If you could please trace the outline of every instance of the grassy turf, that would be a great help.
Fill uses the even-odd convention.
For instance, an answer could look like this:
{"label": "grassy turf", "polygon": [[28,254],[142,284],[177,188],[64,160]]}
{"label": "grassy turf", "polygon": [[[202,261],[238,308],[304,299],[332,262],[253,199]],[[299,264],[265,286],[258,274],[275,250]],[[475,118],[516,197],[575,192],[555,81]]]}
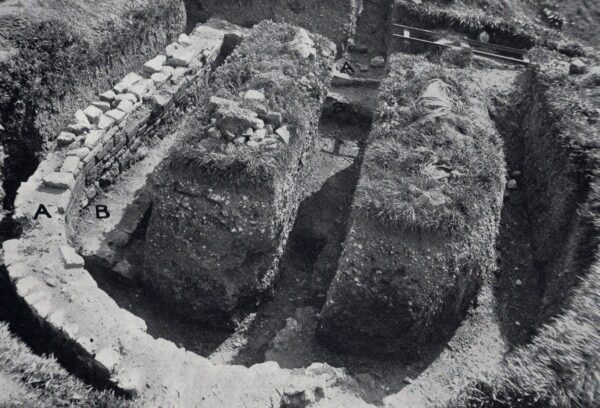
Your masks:
{"label": "grassy turf", "polygon": [[328,49],[329,40],[317,35],[313,35],[317,51],[316,61],[304,60],[286,51],[286,43],[294,38],[295,28],[291,25],[261,22],[216,72],[210,90],[201,95],[198,110],[186,126],[187,137],[174,148],[171,158],[173,163],[202,169],[211,173],[240,182],[260,183],[268,180],[284,170],[288,163],[289,148],[282,146],[272,151],[259,151],[243,145],[229,148],[219,141],[210,146],[199,142],[207,138],[206,132],[210,126],[210,113],[206,107],[210,95],[240,101],[239,92],[250,89],[263,89],[267,100],[269,110],[280,112],[297,136],[292,138],[292,144],[316,126],[315,112],[319,112],[321,103],[328,87],[331,76],[332,55],[325,57],[321,52]]}
{"label": "grassy turf", "polygon": [[132,402],[115,397],[113,393],[96,391],[72,376],[51,357],[40,357],[34,354],[22,343],[17,338],[13,337],[4,323],[0,323],[0,376],[19,385],[20,392],[16,398],[9,402],[0,400],[0,406],[9,406],[35,408],[79,407],[97,407],[116,408],[133,406]]}
{"label": "grassy turf", "polygon": [[[368,216],[377,218],[384,224],[410,230],[423,229],[434,231],[452,232],[463,231],[485,212],[503,183],[504,164],[498,152],[498,140],[493,129],[470,119],[464,112],[468,104],[469,90],[461,84],[469,83],[467,73],[431,64],[425,58],[404,55],[391,57],[391,73],[382,85],[380,96],[382,101],[370,138],[370,145],[365,155],[360,184],[356,196],[354,206]],[[453,112],[443,117],[427,118],[423,109],[417,102],[419,95],[430,81],[441,78],[454,91]],[[435,206],[421,196],[433,191],[448,198],[447,203]],[[450,171],[451,176],[441,182],[436,179],[438,166]],[[416,69],[423,70],[419,75],[414,74]]]}

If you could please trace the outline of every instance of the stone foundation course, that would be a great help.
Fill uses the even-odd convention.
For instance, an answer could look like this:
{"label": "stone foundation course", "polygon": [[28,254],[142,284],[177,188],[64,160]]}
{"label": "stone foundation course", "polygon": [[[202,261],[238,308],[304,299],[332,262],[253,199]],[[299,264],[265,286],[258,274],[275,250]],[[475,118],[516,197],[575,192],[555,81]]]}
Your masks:
{"label": "stone foundation course", "polygon": [[215,73],[211,87],[211,96],[206,95],[202,107],[186,126],[188,134],[154,173],[154,203],[146,239],[144,282],[153,287],[186,318],[205,320],[229,315],[244,302],[254,302],[272,286],[299,203],[306,194],[302,185],[305,162],[313,149],[321,108],[331,77],[334,47],[329,41],[289,25],[260,23]]}
{"label": "stone foundation course", "polygon": [[417,358],[425,345],[438,343],[460,323],[484,276],[495,262],[495,243],[504,188],[504,165],[502,148],[484,105],[485,96],[481,89],[470,85],[465,72],[437,67],[419,58],[398,55],[391,59],[391,74],[381,86],[379,112],[370,136],[354,200],[350,227],[338,268],[322,310],[318,333],[320,340],[334,350],[381,355],[398,354],[411,361]]}

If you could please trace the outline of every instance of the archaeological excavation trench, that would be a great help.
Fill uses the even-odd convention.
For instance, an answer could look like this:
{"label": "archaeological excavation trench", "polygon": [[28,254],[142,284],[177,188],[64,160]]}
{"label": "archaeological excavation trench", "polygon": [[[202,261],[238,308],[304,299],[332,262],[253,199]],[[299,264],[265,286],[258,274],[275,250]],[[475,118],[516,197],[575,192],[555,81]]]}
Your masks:
{"label": "archaeological excavation trench", "polygon": [[[593,173],[596,163],[591,134],[570,117],[573,133],[567,133],[551,97],[555,91],[544,71],[469,55],[464,49],[427,53],[392,36],[391,21],[414,24],[425,16],[414,13],[412,2],[342,1],[318,6],[322,20],[305,18],[308,6],[267,8],[277,22],[264,22],[258,6],[243,14],[235,6],[189,1],[186,33],[104,90],[100,88],[88,106],[77,111],[75,122],[63,127],[33,173],[13,195],[11,185],[5,189],[15,208],[8,219],[0,286],[4,307],[0,316],[37,354],[53,353],[67,369],[95,387],[109,389],[147,405],[229,407],[303,406],[429,406],[451,403],[469,384],[476,388],[485,374],[503,371],[506,357],[537,342],[541,333],[570,303],[571,289],[592,270],[598,235]],[[487,27],[492,38],[505,46],[534,46],[525,35]],[[453,36],[469,35],[444,14],[427,28]]]}

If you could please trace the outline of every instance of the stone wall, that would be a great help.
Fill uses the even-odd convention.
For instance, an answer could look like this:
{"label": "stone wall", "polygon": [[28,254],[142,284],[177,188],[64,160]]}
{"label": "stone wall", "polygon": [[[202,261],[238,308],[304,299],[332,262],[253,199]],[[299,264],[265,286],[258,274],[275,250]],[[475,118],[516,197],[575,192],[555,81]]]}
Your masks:
{"label": "stone wall", "polygon": [[25,0],[16,4],[0,3],[0,53],[3,57],[0,62],[0,135],[6,154],[3,159],[4,188],[7,192],[4,208],[11,209],[19,183],[31,175],[76,108],[92,101],[95,92],[110,85],[111,78],[125,74],[143,62],[144,55],[154,55],[181,31],[185,22],[184,2],[167,0],[135,0],[127,2],[112,0],[82,4],[77,1],[69,0],[54,4]]}

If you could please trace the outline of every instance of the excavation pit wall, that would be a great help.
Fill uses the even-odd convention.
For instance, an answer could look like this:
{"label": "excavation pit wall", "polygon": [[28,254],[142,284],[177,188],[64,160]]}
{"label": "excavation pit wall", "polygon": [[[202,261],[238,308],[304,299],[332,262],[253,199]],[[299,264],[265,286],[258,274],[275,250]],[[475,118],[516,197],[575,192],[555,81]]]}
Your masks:
{"label": "excavation pit wall", "polygon": [[0,32],[3,59],[0,63],[0,86],[7,97],[0,102],[0,128],[4,148],[2,176],[3,188],[6,192],[3,208],[12,209],[17,189],[33,172],[75,110],[91,101],[96,91],[110,86],[112,78],[123,75],[143,63],[143,55],[154,55],[182,31],[186,19],[184,5],[182,1],[150,0],[135,0],[125,4],[117,0],[81,6],[75,2],[66,2],[59,5],[42,5],[29,1],[22,2],[18,5],[0,6],[2,21]]}
{"label": "excavation pit wall", "polygon": [[[253,304],[272,287],[300,203],[308,193],[303,183],[307,169],[305,165],[314,150],[321,109],[330,81],[335,48],[332,42],[320,36],[309,36],[305,30],[286,25],[265,22],[255,26],[251,33],[215,73],[209,94],[199,105],[203,107],[186,127],[190,133],[161,165],[152,178],[154,194],[153,210],[146,236],[145,267],[142,272],[142,281],[155,289],[186,318],[224,323],[235,310],[246,304]],[[243,72],[243,82],[237,78]],[[241,136],[249,131],[252,136]]]}
{"label": "excavation pit wall", "polygon": [[201,21],[210,17],[221,18],[244,27],[251,27],[264,20],[271,20],[277,22],[283,22],[302,27],[312,32],[324,35],[340,46],[346,42],[348,38],[353,37],[356,27],[357,14],[362,0],[329,0],[324,2],[319,0],[289,1],[255,0],[248,2],[242,2],[235,0],[185,0],[188,15]]}
{"label": "excavation pit wall", "polygon": [[[593,98],[600,84],[597,65],[584,75],[569,75],[569,64],[552,61],[522,74],[520,85],[511,98],[500,102],[495,121],[505,124],[499,128],[513,147],[522,150],[522,162],[514,169],[520,173],[513,176],[525,202],[530,224],[531,255],[535,269],[524,273],[534,276],[529,283],[525,277],[514,297],[508,296],[509,303],[522,296],[535,297],[535,303],[526,313],[535,316],[526,338],[518,337],[500,369],[489,372],[479,381],[467,387],[459,399],[446,406],[451,407],[471,406],[475,400],[480,407],[513,406],[596,406],[598,401],[598,346],[600,342],[599,286],[600,270],[598,264],[600,228],[598,171],[600,167],[599,120],[588,111],[599,105]],[[499,294],[499,314],[507,326],[514,325],[516,317]]]}
{"label": "excavation pit wall", "polygon": [[428,63],[424,58],[396,54],[390,60],[391,72],[380,90],[380,109],[369,138],[354,200],[349,231],[336,275],[323,308],[317,334],[320,340],[331,349],[345,352],[403,356],[407,360],[418,359],[421,352],[447,339],[462,320],[482,281],[495,264],[495,243],[504,188],[504,158],[500,141],[486,109],[484,92],[468,80],[468,70],[445,68]]}
{"label": "excavation pit wall", "polygon": [[[240,366],[215,366],[211,362],[168,341],[148,335],[145,322],[119,306],[109,295],[102,291],[84,267],[84,260],[71,245],[71,224],[83,202],[88,201],[83,188],[87,174],[82,163],[76,177],[52,179],[52,186],[42,180],[64,165],[66,149],[60,149],[48,155],[31,178],[21,186],[16,203],[15,217],[20,223],[22,230],[20,237],[3,243],[4,261],[7,276],[17,297],[50,335],[52,347],[56,348],[56,355],[67,360],[65,364],[95,384],[109,385],[125,395],[136,396],[141,406],[170,406],[193,407],[200,402],[207,407],[263,407],[293,397],[299,393],[307,398],[323,398],[336,406],[366,406],[358,396],[344,389],[344,373],[324,364],[314,364],[306,369],[283,370],[275,363],[258,364],[248,368]],[[190,61],[188,79],[197,74],[200,81],[209,65],[200,64],[198,57],[209,62],[217,57],[224,33],[215,37],[215,30],[200,28],[198,32],[207,34],[208,38],[197,38],[203,45]],[[121,131],[134,125],[133,121],[142,121],[136,114],[130,114],[122,123]],[[32,219],[40,204],[44,204],[52,218],[42,215]],[[154,105],[157,92],[150,92],[144,103]],[[67,181],[65,187],[56,180]],[[135,109],[143,113],[143,105]],[[112,137],[117,137],[122,132],[118,131]]]}

